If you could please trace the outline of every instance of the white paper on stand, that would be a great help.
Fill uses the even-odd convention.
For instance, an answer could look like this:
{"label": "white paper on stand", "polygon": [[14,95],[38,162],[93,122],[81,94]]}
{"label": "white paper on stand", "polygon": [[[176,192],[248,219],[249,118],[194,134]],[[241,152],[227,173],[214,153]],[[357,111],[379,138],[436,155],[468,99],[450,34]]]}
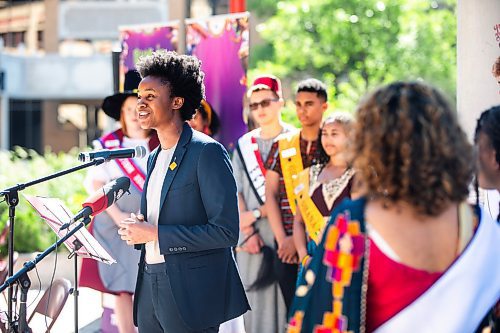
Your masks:
{"label": "white paper on stand", "polygon": [[[60,238],[64,237],[67,233],[77,227],[81,222],[72,223],[69,228],[61,231],[60,229],[63,224],[70,221],[73,215],[60,199],[27,195],[23,194],[26,199],[57,235]],[[77,239],[82,245],[75,253],[83,258],[91,258],[110,265],[116,262],[89,232],[84,226],[73,235],[67,239],[64,243],[70,252],[73,252],[74,247],[74,243]]]}

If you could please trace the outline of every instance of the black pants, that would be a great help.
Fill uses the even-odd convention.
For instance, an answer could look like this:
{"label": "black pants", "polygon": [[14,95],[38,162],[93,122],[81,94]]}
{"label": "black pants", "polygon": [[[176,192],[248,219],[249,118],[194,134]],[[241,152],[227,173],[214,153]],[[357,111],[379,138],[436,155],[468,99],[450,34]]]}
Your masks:
{"label": "black pants", "polygon": [[284,300],[286,307],[287,312],[287,316],[288,316],[292,303],[295,293],[297,280],[298,270],[298,264],[286,264],[281,261],[276,254],[274,263],[275,267],[275,272]]}
{"label": "black pants", "polygon": [[168,275],[166,272],[166,264],[146,265],[139,293],[138,298],[138,309],[137,317],[139,332],[143,333],[218,333],[219,327],[213,327],[199,331],[195,331],[189,328],[181,318],[174,300]]}

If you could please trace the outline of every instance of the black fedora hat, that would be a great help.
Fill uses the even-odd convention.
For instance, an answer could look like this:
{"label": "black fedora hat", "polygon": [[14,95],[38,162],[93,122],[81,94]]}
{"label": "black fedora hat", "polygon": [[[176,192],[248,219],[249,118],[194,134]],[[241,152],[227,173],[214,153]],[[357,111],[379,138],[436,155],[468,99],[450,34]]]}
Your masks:
{"label": "black fedora hat", "polygon": [[114,94],[105,98],[102,105],[102,108],[105,114],[112,118],[116,120],[120,120],[121,108],[124,102],[128,97],[133,96],[137,96],[137,91],[138,85],[141,80],[139,73],[135,70],[130,70],[125,74],[124,87],[124,92]]}

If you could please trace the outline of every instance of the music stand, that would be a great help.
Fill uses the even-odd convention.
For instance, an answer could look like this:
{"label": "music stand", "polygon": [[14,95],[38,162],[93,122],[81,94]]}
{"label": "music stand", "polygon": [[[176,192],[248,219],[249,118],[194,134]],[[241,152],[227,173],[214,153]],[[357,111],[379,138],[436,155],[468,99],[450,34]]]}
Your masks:
{"label": "music stand", "polygon": [[[69,258],[74,257],[74,285],[73,292],[75,308],[74,316],[75,328],[75,333],[78,332],[78,257],[94,259],[110,265],[116,262],[91,234],[86,228],[81,227],[75,233],[64,241],[66,248],[71,252]],[[60,238],[64,237],[79,225],[79,223],[73,223],[67,229],[60,231],[62,225],[70,220],[73,215],[69,209],[65,207],[61,199],[27,195],[23,195],[26,199],[34,208],[56,234]],[[88,221],[84,221],[85,226],[91,220],[87,217]]]}
{"label": "music stand", "polygon": [[13,291],[12,282],[18,280],[11,278],[13,277],[14,259],[13,255],[14,251],[14,239],[15,219],[16,207],[19,202],[19,191],[26,189],[26,188],[55,178],[92,166],[96,166],[105,162],[105,158],[97,158],[92,161],[84,164],[60,171],[50,175],[42,177],[26,183],[21,183],[11,187],[1,190],[0,191],[0,198],[3,196],[9,208],[9,220],[8,255],[9,259],[8,274],[9,287],[8,294],[8,309],[7,313],[8,321],[8,326],[9,332],[12,331],[12,295]]}

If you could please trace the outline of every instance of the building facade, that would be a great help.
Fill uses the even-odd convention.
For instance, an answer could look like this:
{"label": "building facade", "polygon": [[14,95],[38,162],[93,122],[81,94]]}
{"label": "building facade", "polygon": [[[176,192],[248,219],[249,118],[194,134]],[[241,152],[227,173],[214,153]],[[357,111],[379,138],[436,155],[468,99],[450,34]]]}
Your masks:
{"label": "building facade", "polygon": [[103,98],[115,92],[117,87],[113,67],[113,51],[119,51],[119,26],[164,22],[186,16],[196,17],[222,13],[227,13],[229,0],[115,0],[87,1],[43,0],[39,1],[14,1],[2,2],[0,13],[0,149],[11,149],[16,145],[42,152],[47,146],[53,151],[67,151],[74,147],[84,148],[106,128],[114,126],[99,110]]}

